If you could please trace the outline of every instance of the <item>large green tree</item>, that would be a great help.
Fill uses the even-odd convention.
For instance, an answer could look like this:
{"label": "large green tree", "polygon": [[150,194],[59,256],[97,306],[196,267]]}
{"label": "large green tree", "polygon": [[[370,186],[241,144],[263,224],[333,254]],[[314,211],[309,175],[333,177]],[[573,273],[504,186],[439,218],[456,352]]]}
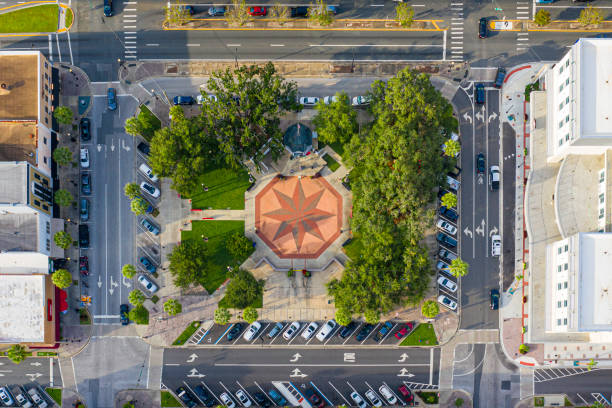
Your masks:
{"label": "large green tree", "polygon": [[209,265],[207,259],[207,247],[197,240],[186,240],[174,248],[169,258],[170,262],[169,269],[173,277],[175,285],[182,288],[187,288],[193,284],[202,282],[209,272]]}
{"label": "large green tree", "polygon": [[231,319],[231,315],[227,308],[219,308],[215,310],[214,315],[214,322],[220,325],[224,325],[227,324],[230,320]]}
{"label": "large green tree", "polygon": [[234,258],[241,264],[253,251],[253,242],[242,233],[241,232],[237,232],[227,239],[226,244],[227,249]]}
{"label": "large green tree", "polygon": [[258,313],[256,308],[250,307],[246,307],[243,312],[243,316],[244,320],[250,324],[251,324],[256,321],[258,317]]}
{"label": "large green tree", "polygon": [[257,281],[250,272],[242,269],[236,269],[230,275],[231,279],[226,288],[225,295],[225,302],[230,307],[243,309],[254,304],[259,297],[262,296],[263,290],[263,284]]}
{"label": "large green tree", "polygon": [[68,233],[64,231],[59,231],[54,234],[54,241],[58,247],[62,248],[63,249],[67,249],[72,243],[72,238],[69,233]]}
{"label": "large green tree", "polygon": [[132,305],[137,307],[142,305],[146,299],[145,295],[142,291],[138,289],[135,289],[130,292],[128,296],[128,300]]}
{"label": "large green tree", "polygon": [[136,183],[126,183],[124,187],[124,193],[129,199],[133,199],[136,197],[140,195],[140,189],[138,184]]}
{"label": "large green tree", "polygon": [[137,324],[144,324],[144,325],[148,324],[149,320],[149,313],[147,309],[143,306],[142,305],[138,305],[129,311],[129,319],[133,321]]}
{"label": "large green tree", "polygon": [[137,272],[136,267],[135,269],[134,265],[129,264],[125,264],[122,268],[122,275],[128,279],[133,279]]}
{"label": "large green tree", "polygon": [[58,123],[63,124],[69,124],[72,122],[73,114],[72,110],[68,107],[66,106],[59,106],[54,110],[53,115],[55,119],[56,119]]}
{"label": "large green tree", "polygon": [[9,348],[7,352],[7,356],[12,362],[16,364],[20,364],[26,358],[27,354],[26,349],[23,345],[15,344]]}
{"label": "large green tree", "polygon": [[150,141],[156,131],[160,129],[160,120],[152,114],[148,109],[141,107],[139,114],[137,116],[128,118],[125,123],[125,132],[134,136],[141,136]]}
{"label": "large green tree", "polygon": [[218,71],[213,73],[207,84],[207,89],[218,97],[216,101],[206,99],[201,106],[202,110],[200,117],[203,127],[209,130],[219,142],[219,148],[228,164],[237,167],[246,159],[252,159],[257,167],[263,159],[265,151],[269,149],[271,157],[276,160],[284,150],[283,143],[283,134],[280,128],[280,117],[283,111],[301,109],[297,99],[297,86],[295,82],[285,80],[276,70],[273,64],[270,62],[262,66],[242,66],[233,70],[228,68],[224,71]]}
{"label": "large green tree", "polygon": [[72,285],[72,277],[69,271],[65,269],[57,269],[52,275],[52,281],[54,285],[61,289],[65,289]]}
{"label": "large green tree", "polygon": [[69,165],[72,161],[72,154],[70,150],[66,147],[57,147],[53,152],[52,157],[53,159],[57,164],[61,166],[65,166]]}
{"label": "large green tree", "polygon": [[428,300],[423,303],[421,309],[422,314],[427,318],[433,318],[439,314],[439,306],[437,302],[433,300]]}
{"label": "large green tree", "polygon": [[315,107],[317,113],[313,120],[314,127],[318,134],[319,140],[325,143],[333,143],[338,142],[343,144],[348,143],[353,136],[357,134],[359,129],[357,121],[357,111],[351,107],[349,96],[344,92],[340,92],[335,95],[336,100],[326,105],[321,99]]}
{"label": "large green tree", "polygon": [[164,311],[169,314],[167,315],[174,316],[182,312],[182,305],[175,299],[168,299],[163,305]]}
{"label": "large green tree", "polygon": [[54,194],[54,199],[55,203],[62,207],[66,207],[70,206],[73,201],[73,197],[72,194],[68,191],[64,189],[58,189]]}

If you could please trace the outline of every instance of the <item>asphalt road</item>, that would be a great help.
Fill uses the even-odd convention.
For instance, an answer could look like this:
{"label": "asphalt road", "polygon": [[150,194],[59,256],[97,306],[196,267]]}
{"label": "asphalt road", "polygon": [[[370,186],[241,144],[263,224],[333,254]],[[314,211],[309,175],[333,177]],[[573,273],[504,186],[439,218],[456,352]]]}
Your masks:
{"label": "asphalt road", "polygon": [[133,283],[122,276],[121,269],[124,264],[134,264],[135,218],[130,209],[130,203],[123,193],[125,183],[136,181],[135,156],[133,137],[125,134],[123,127],[126,119],[135,113],[137,106],[136,100],[130,96],[119,96],[117,111],[108,111],[106,96],[93,97],[93,107],[89,114],[92,125],[92,141],[80,144],[82,148],[88,148],[90,155],[90,167],[87,172],[91,174],[92,182],[92,194],[88,196],[80,195],[90,201],[90,217],[88,222],[90,233],[90,249],[81,250],[81,254],[89,257],[90,274],[87,280],[88,288],[81,288],[92,297],[92,305],[90,309],[94,319],[94,324],[106,324],[119,323],[119,305],[127,302],[129,291],[133,289]]}
{"label": "asphalt road", "polygon": [[414,389],[431,389],[437,387],[439,375],[439,349],[422,349],[368,350],[352,348],[340,349],[307,349],[299,348],[282,350],[266,348],[247,349],[243,348],[226,349],[166,349],[164,353],[162,383],[168,388],[174,390],[180,386],[194,387],[203,383],[217,398],[223,391],[229,391],[232,395],[240,388],[244,389],[250,394],[263,390],[268,391],[273,388],[272,381],[291,382],[301,389],[304,386],[314,386],[334,405],[348,404],[347,398],[352,390],[357,390],[362,396],[368,388],[373,388],[377,391],[380,386],[385,383],[395,390],[404,383]]}
{"label": "asphalt road", "polygon": [[26,384],[34,381],[44,387],[52,386],[61,387],[62,383],[59,365],[57,359],[44,357],[38,358],[28,358],[20,364],[16,364],[5,358],[1,359],[0,366],[0,384]]}
{"label": "asphalt road", "polygon": [[612,397],[610,387],[610,379],[612,375],[612,370],[594,368],[591,372],[586,368],[560,368],[558,369],[538,369],[534,371],[534,392],[536,395],[551,394],[567,394],[571,401],[577,405],[588,404],[598,401],[603,403],[612,404]]}

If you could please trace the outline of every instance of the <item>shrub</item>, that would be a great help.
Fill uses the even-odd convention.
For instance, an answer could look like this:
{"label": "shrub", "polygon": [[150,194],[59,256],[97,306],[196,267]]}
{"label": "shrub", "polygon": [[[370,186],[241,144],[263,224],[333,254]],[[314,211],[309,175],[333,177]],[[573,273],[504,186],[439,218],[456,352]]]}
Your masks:
{"label": "shrub", "polygon": [[132,309],[129,313],[129,318],[137,324],[145,325],[148,324],[149,320],[149,313],[147,309],[141,305],[139,305]]}
{"label": "shrub", "polygon": [[244,320],[250,324],[251,324],[256,321],[258,317],[258,313],[256,309],[252,307],[246,307],[243,312],[243,316]]}
{"label": "shrub", "polygon": [[439,306],[437,302],[433,300],[429,300],[424,302],[422,306],[421,311],[423,315],[424,316],[428,318],[433,318],[439,314]]}
{"label": "shrub", "polygon": [[229,323],[231,316],[230,312],[225,308],[219,308],[215,310],[214,315],[214,320],[216,324],[223,325]]}

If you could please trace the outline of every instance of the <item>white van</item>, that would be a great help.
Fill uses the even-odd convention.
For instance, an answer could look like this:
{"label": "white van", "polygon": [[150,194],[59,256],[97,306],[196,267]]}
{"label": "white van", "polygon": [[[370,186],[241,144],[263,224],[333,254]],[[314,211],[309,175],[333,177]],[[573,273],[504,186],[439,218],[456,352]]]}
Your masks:
{"label": "white van", "polygon": [[158,176],[154,174],[152,170],[147,164],[143,163],[139,166],[139,170],[148,177],[148,179],[152,181],[153,182],[157,182],[158,180]]}

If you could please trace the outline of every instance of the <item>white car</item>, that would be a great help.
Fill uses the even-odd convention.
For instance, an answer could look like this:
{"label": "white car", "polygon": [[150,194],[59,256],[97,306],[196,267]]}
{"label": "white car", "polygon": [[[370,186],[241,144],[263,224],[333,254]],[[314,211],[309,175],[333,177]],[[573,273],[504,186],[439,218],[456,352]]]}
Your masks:
{"label": "white car", "polygon": [[0,387],[0,400],[6,405],[10,406],[14,404],[14,402],[9,393],[7,388],[5,387]]}
{"label": "white car", "polygon": [[48,407],[48,405],[46,401],[44,401],[36,391],[34,388],[28,390],[28,394],[29,394],[33,402],[40,408],[44,408]]}
{"label": "white car", "polygon": [[301,327],[301,324],[298,322],[293,322],[287,329],[283,334],[283,338],[286,340],[290,340],[297,333]]}
{"label": "white car", "polygon": [[31,408],[33,407],[32,403],[28,400],[26,398],[22,393],[17,393],[16,395],[15,393],[15,398],[18,404],[20,404],[21,407],[26,408]]}
{"label": "white car", "polygon": [[445,277],[441,276],[438,279],[438,284],[453,293],[457,291],[457,284],[451,280]]}
{"label": "white car", "polygon": [[301,336],[305,339],[307,339],[311,338],[314,333],[315,333],[319,326],[316,322],[311,322],[307,327],[302,333]]}
{"label": "white car", "polygon": [[374,391],[370,389],[371,390],[366,391],[365,394],[365,395],[372,405],[372,406],[377,407],[382,407],[382,403],[381,401],[374,392]]}
{"label": "white car", "polygon": [[139,275],[138,279],[137,279],[140,284],[148,291],[151,293],[155,293],[158,289],[157,285],[155,284],[148,278],[144,275]]}
{"label": "white car", "polygon": [[337,323],[333,319],[328,321],[322,326],[321,330],[317,333],[316,338],[321,342],[325,340],[332,332],[337,325]]}
{"label": "white car", "polygon": [[215,102],[218,100],[217,96],[213,94],[209,94],[206,96],[199,94],[201,95],[197,95],[196,99],[196,103],[198,104],[202,104],[205,98],[213,102]]}
{"label": "white car", "polygon": [[235,394],[235,395],[240,402],[244,407],[250,407],[252,404],[251,400],[248,398],[244,391],[240,389]]}
{"label": "white car", "polygon": [[457,303],[446,296],[441,294],[438,298],[438,302],[444,306],[454,311],[455,310],[457,309]]}
{"label": "white car", "polygon": [[149,184],[145,182],[141,182],[140,186],[141,190],[147,193],[153,197],[157,199],[160,195],[160,190],[156,187]]}
{"label": "white car", "polygon": [[256,321],[249,326],[249,327],[243,336],[243,337],[246,341],[250,341],[253,340],[261,328],[262,326],[260,322]]}
{"label": "white car", "polygon": [[153,182],[157,182],[158,180],[158,176],[154,174],[152,170],[146,163],[142,163],[139,167],[139,169],[143,174],[147,176],[147,178]]}
{"label": "white car", "polygon": [[449,188],[455,192],[456,192],[459,190],[460,186],[460,182],[456,179],[452,177],[448,176],[447,177],[447,182],[449,186]]}
{"label": "white car", "polygon": [[391,392],[390,388],[385,385],[382,385],[379,389],[380,394],[386,399],[390,406],[391,405],[396,405],[398,401],[396,396]]}
{"label": "white car", "polygon": [[338,100],[337,96],[325,96],[323,99],[324,104],[327,105],[331,104],[333,102],[337,102]]}
{"label": "white car", "polygon": [[489,181],[490,189],[491,191],[495,191],[499,189],[500,177],[500,170],[499,166],[495,165],[490,167],[489,176]]}
{"label": "white car", "polygon": [[437,224],[437,227],[453,236],[455,236],[457,232],[457,228],[448,222],[444,220],[439,220]]}
{"label": "white car", "polygon": [[356,392],[352,392],[350,395],[351,398],[359,408],[365,408],[368,406],[367,405],[363,398]]}
{"label": "white car", "polygon": [[352,98],[352,104],[353,106],[357,106],[368,105],[370,102],[370,98],[367,96],[356,96]]}
{"label": "white car", "polygon": [[80,151],[80,164],[82,168],[89,168],[90,164],[89,156],[89,152],[87,148],[81,148]]}
{"label": "white car", "polygon": [[236,406],[235,402],[234,402],[226,392],[225,392],[220,395],[220,399],[222,400],[223,404],[229,408],[235,408]]}
{"label": "white car", "polygon": [[495,257],[499,257],[501,254],[501,248],[502,244],[500,235],[493,235],[491,238],[491,248],[492,256]]}
{"label": "white car", "polygon": [[307,106],[313,106],[317,104],[319,100],[319,98],[317,97],[301,97],[299,100],[300,104]]}

